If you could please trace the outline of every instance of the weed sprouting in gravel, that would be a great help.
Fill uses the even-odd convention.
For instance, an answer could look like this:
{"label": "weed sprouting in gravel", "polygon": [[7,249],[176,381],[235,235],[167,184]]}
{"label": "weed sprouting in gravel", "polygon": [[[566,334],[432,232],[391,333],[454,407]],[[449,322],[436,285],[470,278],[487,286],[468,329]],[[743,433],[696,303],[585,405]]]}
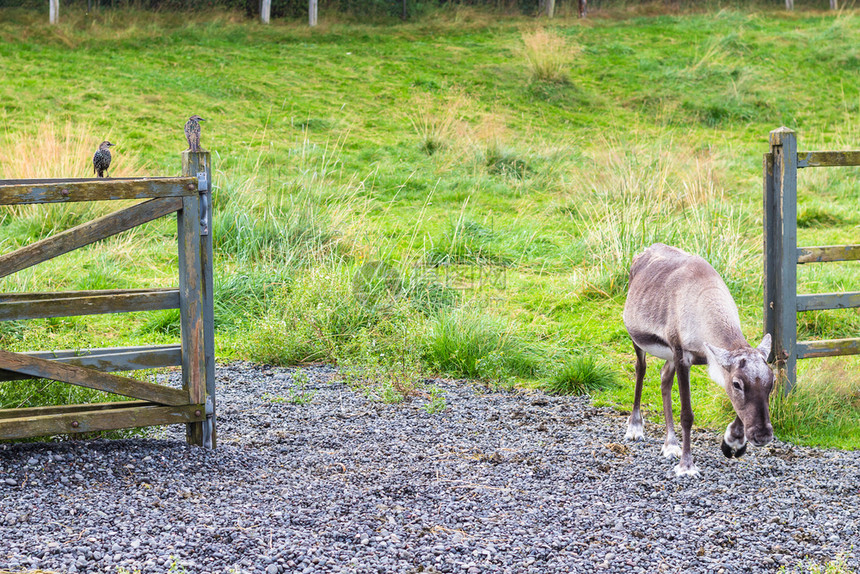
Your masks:
{"label": "weed sprouting in gravel", "polygon": [[515,381],[510,375],[506,366],[505,357],[503,351],[494,350],[476,361],[476,367],[479,378],[485,383],[487,387],[495,391],[509,391],[513,389],[515,385]]}
{"label": "weed sprouting in gravel", "polygon": [[793,567],[788,568],[783,566],[778,570],[779,574],[856,574],[857,571],[848,566],[844,555],[841,555],[832,560],[824,563],[818,562],[812,559],[801,560],[798,564]]}
{"label": "weed sprouting in gravel", "polygon": [[447,403],[443,391],[435,386],[432,386],[428,389],[429,395],[428,401],[421,407],[429,414],[435,414],[443,412],[447,409]]}
{"label": "weed sprouting in gravel", "polygon": [[292,374],[292,379],[286,396],[281,396],[266,392],[262,397],[265,401],[282,404],[286,403],[299,406],[310,404],[316,394],[316,390],[308,390],[309,378],[306,372],[301,369],[297,369]]}

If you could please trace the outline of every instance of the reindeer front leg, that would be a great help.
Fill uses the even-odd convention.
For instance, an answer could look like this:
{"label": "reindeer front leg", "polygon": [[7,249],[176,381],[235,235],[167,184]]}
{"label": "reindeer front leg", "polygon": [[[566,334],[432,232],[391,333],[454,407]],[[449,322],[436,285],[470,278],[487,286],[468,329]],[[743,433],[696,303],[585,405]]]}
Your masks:
{"label": "reindeer front leg", "polygon": [[745,427],[739,416],[736,416],[735,420],[727,426],[721,445],[721,450],[727,458],[735,457],[740,458],[745,453],[747,446],[747,440],[745,434]]}
{"label": "reindeer front leg", "polygon": [[661,390],[663,405],[664,416],[666,427],[666,439],[664,445],[661,450],[661,456],[667,458],[680,457],[681,453],[681,449],[677,440],[674,427],[672,401],[672,389],[674,384],[675,368],[672,360],[665,363],[661,370]]}
{"label": "reindeer front leg", "polygon": [[641,414],[641,399],[644,379],[646,368],[646,356],[644,351],[634,343],[634,348],[636,355],[635,377],[636,377],[634,402],[630,416],[628,420],[628,427],[625,435],[625,439],[630,440],[642,440],[644,436],[643,420]]}
{"label": "reindeer front leg", "polygon": [[691,395],[689,374],[690,365],[683,361],[683,358],[676,355],[675,359],[681,407],[680,419],[682,430],[682,449],[680,461],[674,468],[676,476],[691,475],[696,475],[700,472],[693,462],[691,451],[691,431],[694,419],[691,403]]}

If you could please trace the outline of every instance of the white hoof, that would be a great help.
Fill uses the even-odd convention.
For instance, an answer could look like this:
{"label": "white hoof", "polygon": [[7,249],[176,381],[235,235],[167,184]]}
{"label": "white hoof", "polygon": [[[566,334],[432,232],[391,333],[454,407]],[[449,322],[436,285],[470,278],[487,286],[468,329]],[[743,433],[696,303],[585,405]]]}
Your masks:
{"label": "white hoof", "polygon": [[680,446],[676,444],[672,444],[668,445],[664,444],[664,445],[661,449],[661,456],[667,459],[676,458],[680,458],[682,451]]}
{"label": "white hoof", "polygon": [[644,435],[642,426],[637,427],[629,425],[625,435],[625,440],[631,440],[635,441],[640,440],[644,440]]}
{"label": "white hoof", "polygon": [[674,467],[675,477],[686,476],[697,476],[700,474],[699,470],[695,465],[691,465],[688,467],[683,467],[680,463]]}

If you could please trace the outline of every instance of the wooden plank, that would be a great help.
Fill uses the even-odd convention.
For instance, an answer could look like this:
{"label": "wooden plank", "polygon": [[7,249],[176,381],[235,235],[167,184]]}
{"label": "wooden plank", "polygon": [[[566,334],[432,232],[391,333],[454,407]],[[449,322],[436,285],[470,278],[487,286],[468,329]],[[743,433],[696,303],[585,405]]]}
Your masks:
{"label": "wooden plank", "polygon": [[122,232],[181,209],[182,198],[161,198],[144,202],[88,222],[21,248],[13,252],[0,256],[0,277],[4,277],[31,266],[77,249],[96,241]]}
{"label": "wooden plank", "polygon": [[68,414],[82,412],[123,408],[128,408],[144,406],[161,406],[147,401],[118,401],[117,402],[62,405],[22,408],[0,409],[0,419],[19,418],[27,418],[37,416],[43,416],[59,414]]}
{"label": "wooden plank", "polygon": [[798,263],[803,264],[817,262],[825,262],[848,261],[860,260],[860,245],[841,245],[839,246],[825,246],[799,247],[797,251]]}
{"label": "wooden plank", "polygon": [[[183,388],[188,392],[189,402],[196,404],[205,402],[206,389],[205,384],[205,352],[203,334],[202,284],[199,196],[183,198],[183,209],[178,212],[179,268],[180,312],[182,353],[183,360],[182,371]],[[203,446],[203,424],[188,424],[186,437],[189,444]]]}
{"label": "wooden plank", "polygon": [[34,301],[50,299],[57,299],[103,295],[103,296],[127,294],[140,293],[152,293],[159,292],[178,291],[174,288],[140,288],[138,289],[87,290],[75,291],[45,292],[18,292],[0,293],[0,302],[25,301]]}
{"label": "wooden plank", "polygon": [[28,183],[8,183],[0,186],[0,205],[12,205],[42,203],[64,203],[69,202],[179,197],[197,194],[197,183],[194,178],[180,177],[170,178],[147,178],[117,179],[107,178],[68,180],[51,180],[41,183],[37,180],[22,180]]}
{"label": "wooden plank", "polygon": [[0,187],[6,186],[19,185],[54,184],[92,182],[119,181],[154,181],[176,178],[152,177],[115,177],[107,178],[89,177],[87,178],[39,178],[17,179],[0,179]]}
{"label": "wooden plank", "polygon": [[840,309],[860,307],[860,292],[848,292],[844,293],[825,293],[817,294],[797,295],[796,300],[797,312],[834,309]]}
{"label": "wooden plank", "polygon": [[190,423],[203,420],[205,416],[203,405],[189,405],[185,406],[141,406],[133,407],[28,417],[0,419],[0,439],[13,439],[40,436],[50,436],[58,434],[81,433],[179,423]]}
{"label": "wooden plank", "polygon": [[112,313],[148,311],[179,308],[179,290],[174,290],[163,291],[78,297],[62,297],[58,299],[25,300],[0,302],[0,321],[87,315]]}
{"label": "wooden plank", "polygon": [[798,358],[818,358],[848,355],[860,354],[860,339],[854,338],[849,339],[826,340],[812,341],[797,342],[797,352]]}
{"label": "wooden plank", "polygon": [[185,405],[190,403],[187,392],[177,389],[98,371],[87,368],[0,350],[0,369],[28,375],[35,378],[43,378],[67,383],[166,405]]}
{"label": "wooden plank", "polygon": [[[177,345],[161,345],[157,346],[123,347],[82,350],[45,351],[22,353],[30,356],[85,367],[94,368],[103,372],[131,371],[135,370],[168,367],[181,365],[181,347]],[[28,379],[32,377],[0,369],[0,381]]]}
{"label": "wooden plank", "polygon": [[809,152],[798,152],[797,168],[818,167],[837,167],[860,166],[860,151],[817,151]]}

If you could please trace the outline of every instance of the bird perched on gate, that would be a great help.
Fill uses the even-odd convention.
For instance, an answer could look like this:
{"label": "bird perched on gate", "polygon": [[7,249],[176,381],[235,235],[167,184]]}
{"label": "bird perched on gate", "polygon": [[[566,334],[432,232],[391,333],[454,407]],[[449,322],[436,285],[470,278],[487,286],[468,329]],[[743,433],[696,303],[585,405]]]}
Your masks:
{"label": "bird perched on gate", "polygon": [[115,145],[108,141],[104,141],[99,146],[93,157],[93,161],[94,173],[99,177],[106,177],[105,174],[109,168],[112,157],[109,148]]}
{"label": "bird perched on gate", "polygon": [[201,150],[200,145],[200,136],[201,130],[199,122],[206,120],[197,115],[192,115],[185,125],[184,129],[186,138],[188,142],[190,151],[197,152]]}

